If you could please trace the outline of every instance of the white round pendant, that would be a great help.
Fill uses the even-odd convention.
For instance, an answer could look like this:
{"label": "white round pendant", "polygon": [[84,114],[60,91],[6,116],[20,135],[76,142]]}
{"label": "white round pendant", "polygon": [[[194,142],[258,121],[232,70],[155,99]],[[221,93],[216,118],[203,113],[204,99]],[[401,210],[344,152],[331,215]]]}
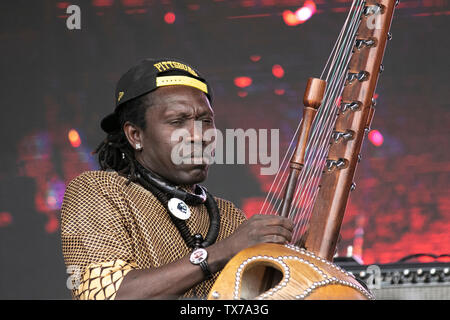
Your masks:
{"label": "white round pendant", "polygon": [[197,248],[191,253],[190,257],[190,261],[191,263],[196,265],[201,263],[201,262],[205,261],[208,255],[207,251],[205,249],[201,248]]}
{"label": "white round pendant", "polygon": [[181,200],[177,198],[171,198],[168,202],[168,208],[171,213],[176,217],[182,220],[187,220],[191,215],[190,209],[189,208],[184,201]]}

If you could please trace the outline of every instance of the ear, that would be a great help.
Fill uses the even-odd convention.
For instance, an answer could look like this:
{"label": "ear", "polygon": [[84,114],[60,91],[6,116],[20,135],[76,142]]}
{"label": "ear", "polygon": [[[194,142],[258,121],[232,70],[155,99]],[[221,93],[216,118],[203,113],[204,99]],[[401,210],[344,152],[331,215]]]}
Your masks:
{"label": "ear", "polygon": [[143,147],[143,132],[140,128],[128,121],[124,123],[123,129],[128,141],[132,147],[134,149],[140,151]]}

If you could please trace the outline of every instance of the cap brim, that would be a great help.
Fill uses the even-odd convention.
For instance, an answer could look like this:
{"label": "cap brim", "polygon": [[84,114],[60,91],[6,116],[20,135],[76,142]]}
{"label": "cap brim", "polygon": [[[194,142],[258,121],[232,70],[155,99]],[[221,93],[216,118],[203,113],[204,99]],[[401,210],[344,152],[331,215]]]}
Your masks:
{"label": "cap brim", "polygon": [[102,129],[107,133],[111,133],[114,132],[119,131],[120,127],[120,125],[118,117],[116,113],[112,113],[102,119],[101,124],[100,124]]}

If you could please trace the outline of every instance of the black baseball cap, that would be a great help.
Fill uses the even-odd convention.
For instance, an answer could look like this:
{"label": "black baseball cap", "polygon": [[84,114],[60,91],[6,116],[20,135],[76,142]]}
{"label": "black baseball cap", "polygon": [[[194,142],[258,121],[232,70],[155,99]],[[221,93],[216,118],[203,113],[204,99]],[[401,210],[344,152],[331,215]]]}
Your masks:
{"label": "black baseball cap", "polygon": [[115,107],[114,112],[104,117],[101,123],[101,128],[107,133],[112,133],[120,130],[120,125],[119,118],[117,113],[118,107],[131,100],[149,92],[153,91],[162,86],[175,85],[182,85],[194,87],[204,92],[212,104],[212,95],[210,86],[195,68],[177,59],[166,58],[168,59],[145,59],[129,69],[119,80],[116,87],[115,96]]}

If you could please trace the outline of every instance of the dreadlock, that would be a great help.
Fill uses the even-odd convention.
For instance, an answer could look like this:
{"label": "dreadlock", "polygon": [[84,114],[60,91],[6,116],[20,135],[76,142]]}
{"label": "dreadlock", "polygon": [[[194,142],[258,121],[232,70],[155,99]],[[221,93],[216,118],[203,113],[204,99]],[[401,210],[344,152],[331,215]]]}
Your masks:
{"label": "dreadlock", "polygon": [[128,176],[128,183],[136,181],[137,177],[135,150],[130,144],[123,130],[124,123],[128,121],[132,123],[143,130],[146,128],[145,113],[147,109],[151,104],[149,100],[150,94],[145,94],[124,103],[116,110],[120,124],[120,130],[107,134],[107,136],[98,146],[93,153],[98,155],[98,160],[101,170],[113,170],[123,175]]}

